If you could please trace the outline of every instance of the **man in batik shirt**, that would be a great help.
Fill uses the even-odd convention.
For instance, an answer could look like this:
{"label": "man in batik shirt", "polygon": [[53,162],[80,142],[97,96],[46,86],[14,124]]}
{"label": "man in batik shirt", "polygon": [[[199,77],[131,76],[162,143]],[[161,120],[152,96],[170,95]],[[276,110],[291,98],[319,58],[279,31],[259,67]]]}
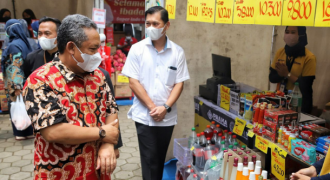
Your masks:
{"label": "man in batik shirt", "polygon": [[34,179],[43,179],[47,180],[64,179],[84,179],[89,180],[106,179],[110,179],[110,175],[116,167],[116,157],[114,151],[114,146],[118,140],[118,108],[109,86],[106,82],[107,71],[97,68],[102,60],[98,51],[100,44],[100,40],[99,35],[96,29],[96,24],[86,17],[81,15],[69,15],[63,20],[59,30],[57,39],[59,54],[52,62],[43,66],[31,74],[25,85],[23,93],[26,103],[27,111],[31,119],[36,137],[35,139],[34,162]]}

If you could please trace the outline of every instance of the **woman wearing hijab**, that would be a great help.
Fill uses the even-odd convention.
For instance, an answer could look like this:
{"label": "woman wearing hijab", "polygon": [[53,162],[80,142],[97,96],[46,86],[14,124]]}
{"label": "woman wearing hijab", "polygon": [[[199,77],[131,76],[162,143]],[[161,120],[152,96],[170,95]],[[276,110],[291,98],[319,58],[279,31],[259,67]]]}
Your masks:
{"label": "woman wearing hijab", "polygon": [[23,19],[18,19],[18,22],[19,20],[23,28],[23,30],[25,33],[29,43],[32,49],[32,51],[39,49],[38,45],[33,38],[30,38],[29,29],[28,31],[27,22]]}
{"label": "woman wearing hijab", "polygon": [[307,40],[306,27],[287,26],[285,30],[284,40],[286,44],[285,47],[278,50],[271,65],[269,78],[270,82],[274,83],[278,83],[278,89],[284,92],[288,90],[293,90],[295,81],[299,83],[299,87],[302,94],[302,107],[301,111],[305,113],[311,113],[313,106],[313,91],[312,86],[315,78],[316,66],[316,56],[305,47],[308,43]]}
{"label": "woman wearing hijab", "polygon": [[22,14],[23,19],[27,22],[28,26],[29,34],[30,32],[30,37],[33,37],[33,31],[31,25],[33,19],[37,19],[34,13],[31,9],[25,9]]}
{"label": "woman wearing hijab", "polygon": [[[32,50],[29,43],[20,21],[15,19],[11,19],[6,23],[5,27],[6,35],[9,36],[9,43],[7,48],[3,51],[1,62],[1,66],[4,78],[5,84],[5,88],[9,106],[9,110],[11,101],[16,101],[16,97],[20,95],[23,88],[23,83],[24,75],[22,67],[24,60],[27,56]],[[16,140],[22,140],[28,138],[32,138],[33,130],[31,126],[25,130],[19,132],[13,124],[12,125],[13,130],[15,137],[16,135]]]}
{"label": "woman wearing hijab", "polygon": [[4,8],[0,10],[0,22],[5,23],[10,19],[11,19],[11,12],[7,9]]}

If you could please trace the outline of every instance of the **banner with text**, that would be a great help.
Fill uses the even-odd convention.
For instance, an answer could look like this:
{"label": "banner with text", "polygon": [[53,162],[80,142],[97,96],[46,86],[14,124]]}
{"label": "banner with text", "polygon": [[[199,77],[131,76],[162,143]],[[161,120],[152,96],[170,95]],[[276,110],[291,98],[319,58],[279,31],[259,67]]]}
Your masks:
{"label": "banner with text", "polygon": [[187,0],[187,21],[199,21],[201,16],[201,5],[200,0]]}
{"label": "banner with text", "polygon": [[272,1],[266,0],[256,0],[257,4],[255,4],[255,12],[256,10],[255,19],[255,24],[266,25],[281,25],[282,11],[283,13],[282,8],[283,0],[276,0]]}
{"label": "banner with text", "polygon": [[200,20],[201,22],[214,23],[215,11],[215,1],[213,0],[200,0],[201,4],[201,15]]}
{"label": "banner with text", "polygon": [[330,27],[330,0],[319,0],[317,3],[316,15],[315,20],[315,26],[318,27]]}
{"label": "banner with text", "polygon": [[234,1],[232,0],[217,0],[216,5],[216,9],[215,22],[217,23],[228,24],[232,24],[233,18],[233,9]]}
{"label": "banner with text", "polygon": [[109,22],[108,19],[109,19],[113,20],[110,22],[115,23],[125,23],[144,24],[145,22],[145,0],[105,0],[105,8],[110,8],[110,13],[108,9],[107,12],[107,22]]}
{"label": "banner with text", "polygon": [[316,4],[316,0],[284,0],[283,3],[283,10],[282,25],[285,26],[313,26],[314,24],[315,16]]}
{"label": "banner with text", "polygon": [[167,10],[169,15],[169,19],[175,19],[176,7],[176,0],[167,0],[166,3],[166,10]]}
{"label": "banner with text", "polygon": [[235,0],[234,7],[234,16],[233,18],[234,24],[254,24],[255,14],[255,1],[253,0]]}

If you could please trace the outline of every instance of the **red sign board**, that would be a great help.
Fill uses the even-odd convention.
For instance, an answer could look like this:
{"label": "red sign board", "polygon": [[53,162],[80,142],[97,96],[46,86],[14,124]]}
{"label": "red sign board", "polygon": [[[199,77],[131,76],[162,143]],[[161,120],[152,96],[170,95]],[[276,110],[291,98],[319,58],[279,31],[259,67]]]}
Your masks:
{"label": "red sign board", "polygon": [[113,45],[114,45],[114,37],[112,36],[114,36],[113,32],[113,28],[111,27],[107,27],[106,30],[106,39],[107,43],[109,43]]}
{"label": "red sign board", "polygon": [[112,24],[113,23],[128,23],[141,24],[145,23],[145,0],[105,0],[106,3],[110,6],[113,18]]}

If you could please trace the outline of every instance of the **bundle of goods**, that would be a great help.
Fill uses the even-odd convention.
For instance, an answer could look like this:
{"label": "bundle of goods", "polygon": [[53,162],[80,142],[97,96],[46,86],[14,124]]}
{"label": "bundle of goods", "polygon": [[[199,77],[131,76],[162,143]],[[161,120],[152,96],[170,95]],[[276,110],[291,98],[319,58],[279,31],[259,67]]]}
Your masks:
{"label": "bundle of goods", "polygon": [[114,73],[116,71],[122,71],[123,68],[126,61],[126,56],[121,50],[117,50],[115,54],[112,56],[110,56],[111,61],[112,63],[112,67],[111,72]]}
{"label": "bundle of goods", "polygon": [[297,157],[310,164],[312,164],[316,162],[316,147],[313,145],[301,139],[293,139],[291,142],[291,153]]}
{"label": "bundle of goods", "polygon": [[213,120],[212,125],[208,125],[204,131],[196,134],[194,127],[188,141],[188,148],[192,151],[193,161],[191,165],[185,165],[178,161],[176,179],[179,180],[190,180],[201,179],[208,180],[218,180],[223,179],[227,180],[246,179],[258,180],[261,175],[264,177],[260,179],[267,179],[267,171],[262,171],[261,162],[261,157],[255,152],[245,146],[240,147],[236,139],[236,136],[226,130],[222,130],[218,124],[217,126]]}
{"label": "bundle of goods", "polygon": [[300,134],[301,138],[305,140],[314,144],[316,144],[317,137],[318,138],[324,136],[330,135],[330,130],[324,127],[320,126],[316,124],[308,123],[300,125]]}
{"label": "bundle of goods", "polygon": [[320,152],[321,154],[326,155],[328,151],[330,144],[330,136],[322,136],[324,137],[320,137],[316,139],[317,144],[316,149],[316,151]]}

